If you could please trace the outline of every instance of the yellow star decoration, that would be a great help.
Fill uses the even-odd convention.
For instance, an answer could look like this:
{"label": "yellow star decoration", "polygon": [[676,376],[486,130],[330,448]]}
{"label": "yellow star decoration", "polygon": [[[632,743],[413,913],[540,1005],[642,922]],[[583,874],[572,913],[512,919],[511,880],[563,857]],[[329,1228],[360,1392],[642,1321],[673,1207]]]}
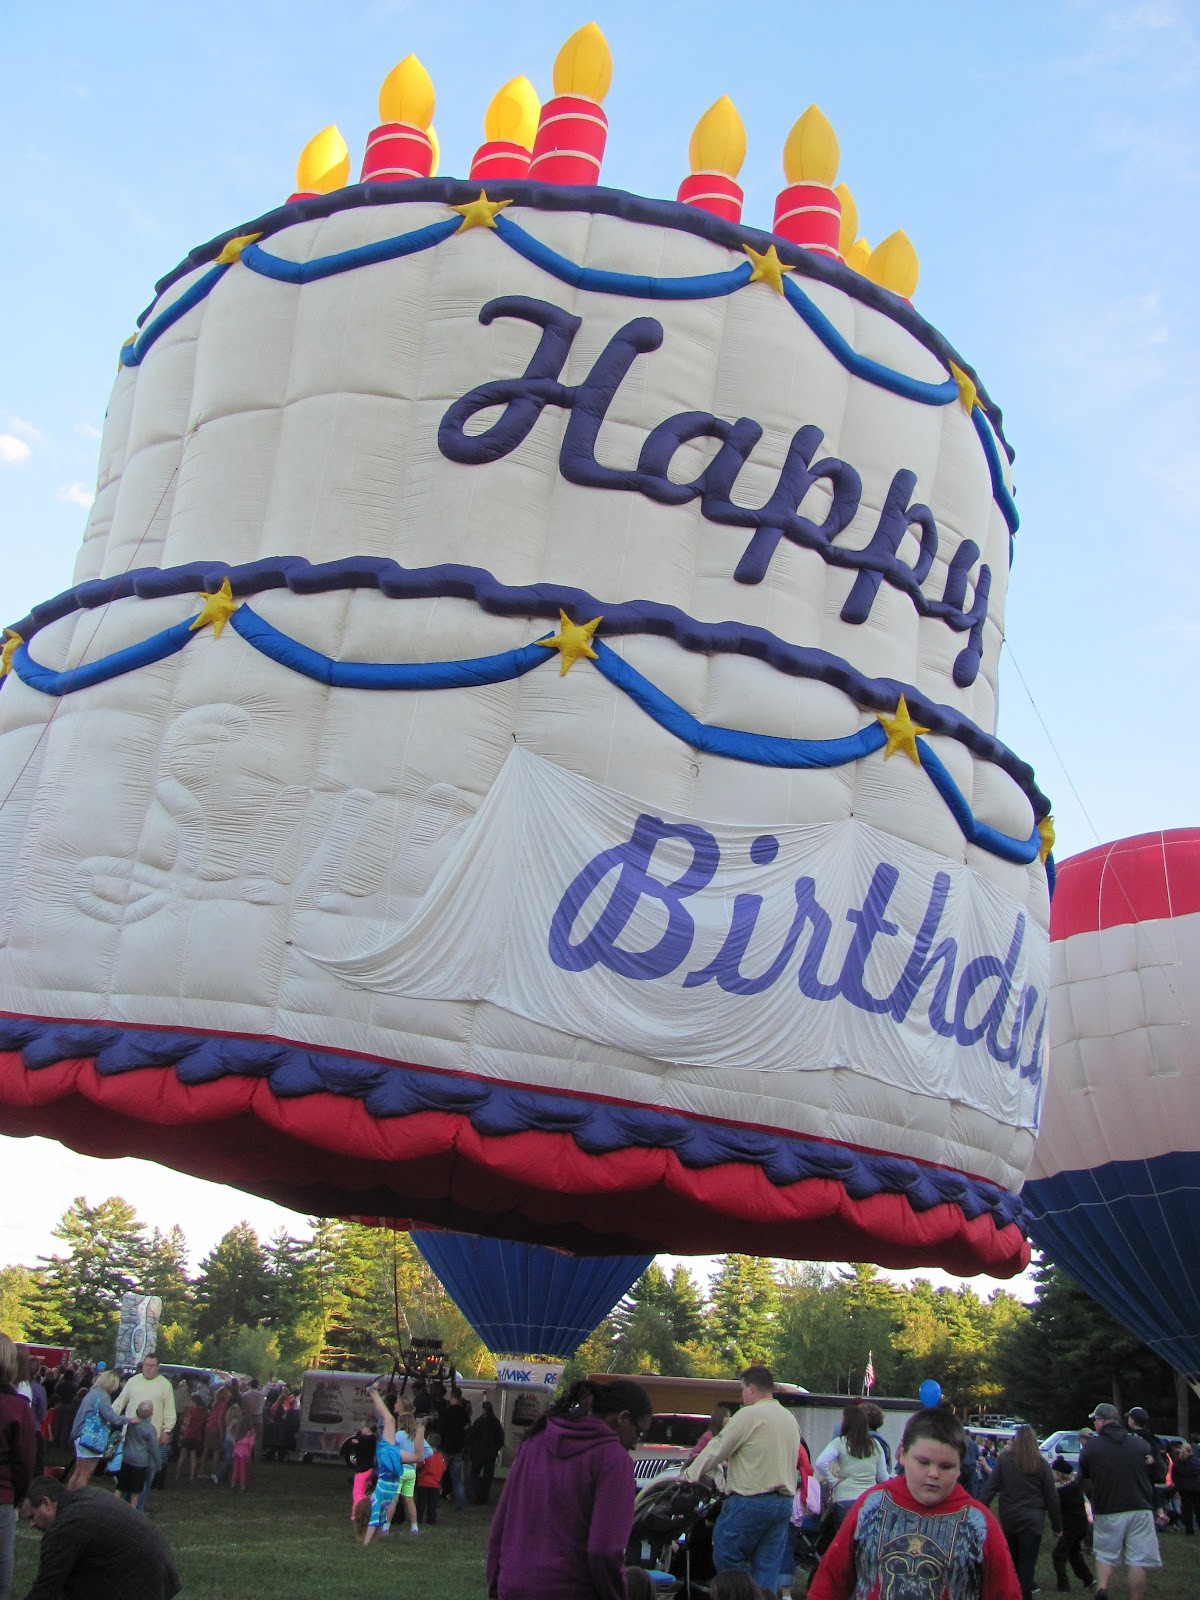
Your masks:
{"label": "yellow star decoration", "polygon": [[960,400],[966,412],[970,414],[974,407],[978,402],[977,387],[973,379],[960,367],[955,362],[950,361],[950,373],[958,387]]}
{"label": "yellow star decoration", "polygon": [[573,624],[560,608],[560,631],[556,636],[535,641],[544,648],[560,650],[561,656],[560,676],[565,675],[576,661],[582,657],[594,660],[598,659],[598,654],[591,647],[592,637],[603,616],[598,616],[583,624]]}
{"label": "yellow star decoration", "polygon": [[462,216],[463,220],[457,232],[463,232],[475,227],[496,228],[495,216],[498,212],[512,203],[511,200],[490,201],[484,189],[475,200],[465,204],[450,207]]}
{"label": "yellow star decoration", "polygon": [[0,677],[9,675],[13,668],[13,657],[17,648],[24,642],[22,638],[15,630],[6,629],[3,646],[0,650]]}
{"label": "yellow star decoration", "polygon": [[1056,834],[1052,815],[1048,815],[1037,824],[1037,831],[1041,839],[1041,844],[1039,850],[1039,861],[1044,864],[1053,850]]}
{"label": "yellow star decoration", "polygon": [[215,260],[215,264],[224,265],[232,264],[239,261],[245,248],[261,237],[261,233],[249,233],[228,240]]}
{"label": "yellow star decoration", "polygon": [[748,245],[744,245],[744,250],[753,264],[753,270],[748,283],[759,281],[766,283],[778,294],[784,294],[783,274],[792,270],[790,266],[785,266],[778,257],[775,246],[771,245],[765,253],[760,254]]}
{"label": "yellow star decoration", "polygon": [[877,712],[877,718],[884,729],[887,739],[884,755],[885,760],[898,751],[908,755],[915,764],[920,765],[920,757],[916,745],[917,737],[930,731],[927,727],[915,723],[908,710],[905,697],[901,695],[895,714],[891,716]]}
{"label": "yellow star decoration", "polygon": [[201,598],[204,603],[202,610],[191,622],[189,631],[194,631],[210,623],[214,630],[214,637],[219,638],[225,624],[240,605],[232,596],[230,581],[226,576],[219,590],[213,593],[201,592]]}

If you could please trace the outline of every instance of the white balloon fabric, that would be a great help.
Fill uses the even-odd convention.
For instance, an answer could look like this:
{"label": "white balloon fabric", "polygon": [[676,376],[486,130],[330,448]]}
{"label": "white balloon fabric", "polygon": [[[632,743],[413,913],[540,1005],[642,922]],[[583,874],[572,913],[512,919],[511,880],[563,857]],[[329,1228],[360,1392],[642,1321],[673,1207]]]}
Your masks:
{"label": "white balloon fabric", "polygon": [[994,738],[997,667],[1015,512],[999,415],[962,360],[907,304],[847,269],[694,210],[605,192],[515,183],[482,201],[477,185],[437,180],[350,190],[289,206],[197,252],[166,280],[121,359],[75,586],[13,626],[0,711],[1,1095],[7,1126],[213,1172],[309,1211],[374,1212],[580,1249],[741,1250],[1017,1271],[1027,1257],[1017,1196],[1035,1137],[1045,1027],[1048,809],[1026,766]]}
{"label": "white balloon fabric", "polygon": [[1196,1218],[1200,1197],[1200,1047],[1194,1015],[1200,990],[1200,829],[1144,834],[1092,849],[1060,865],[1052,916],[1051,1064],[1041,1129],[1025,1194],[1034,1242],[1108,1310],[1180,1372],[1200,1378],[1200,1264]]}

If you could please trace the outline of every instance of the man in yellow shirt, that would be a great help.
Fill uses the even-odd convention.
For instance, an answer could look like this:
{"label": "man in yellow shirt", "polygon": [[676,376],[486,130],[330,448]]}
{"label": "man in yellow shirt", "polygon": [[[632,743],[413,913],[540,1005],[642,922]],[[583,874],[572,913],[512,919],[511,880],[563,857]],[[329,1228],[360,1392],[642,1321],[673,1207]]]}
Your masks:
{"label": "man in yellow shirt", "polygon": [[151,1487],[161,1464],[163,1447],[168,1445],[177,1417],[174,1393],[170,1381],[159,1373],[159,1363],[156,1355],[145,1355],[140,1373],[136,1373],[128,1380],[112,1407],[117,1413],[136,1416],[138,1406],[144,1401],[149,1401],[153,1408],[151,1419],[159,1437],[160,1462],[151,1461],[144,1486],[137,1502],[138,1511],[145,1512]]}
{"label": "man in yellow shirt", "polygon": [[689,1481],[711,1478],[716,1466],[726,1464],[728,1491],[714,1530],[713,1552],[715,1571],[737,1570],[748,1573],[755,1584],[771,1594],[776,1593],[797,1480],[797,1465],[800,1437],[795,1417],[774,1399],[774,1376],[766,1366],[752,1365],[741,1374],[743,1405],[683,1473]]}

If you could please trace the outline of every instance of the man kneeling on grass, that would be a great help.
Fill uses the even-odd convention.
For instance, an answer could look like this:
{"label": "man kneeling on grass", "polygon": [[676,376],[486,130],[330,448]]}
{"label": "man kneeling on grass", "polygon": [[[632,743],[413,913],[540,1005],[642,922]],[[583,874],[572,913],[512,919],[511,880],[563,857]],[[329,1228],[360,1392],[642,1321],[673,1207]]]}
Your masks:
{"label": "man kneeling on grass", "polygon": [[941,1408],[920,1410],[909,1419],[896,1460],[903,1474],[863,1494],[850,1510],[809,1584],[808,1600],[864,1600],[876,1596],[936,1596],[943,1600],[1021,1600],[1021,1593],[1005,1538],[994,1516],[960,1487],[958,1479],[966,1446],[965,1431],[950,1411]]}
{"label": "man kneeling on grass", "polygon": [[59,1480],[44,1476],[33,1480],[21,1512],[43,1535],[37,1577],[25,1600],[170,1600],[180,1592],[181,1585],[174,1558],[166,1539],[152,1522],[116,1496],[94,1489],[67,1491]]}

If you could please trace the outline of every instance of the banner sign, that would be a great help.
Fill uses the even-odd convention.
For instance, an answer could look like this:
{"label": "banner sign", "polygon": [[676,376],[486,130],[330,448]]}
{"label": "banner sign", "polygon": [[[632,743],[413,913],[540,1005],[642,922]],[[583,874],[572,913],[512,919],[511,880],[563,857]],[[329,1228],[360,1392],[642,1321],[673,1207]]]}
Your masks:
{"label": "banner sign", "polygon": [[765,829],[644,812],[635,801],[516,748],[409,922],[377,948],[343,960],[306,952],[349,984],[387,993],[453,1000],[491,1000],[517,1015],[657,1059],[720,1072],[792,1073],[843,1066],[862,1077],[980,1110],[1015,1127],[1036,1127],[1046,1020],[1048,942],[1020,903],[971,870],[853,819],[844,822]]}

